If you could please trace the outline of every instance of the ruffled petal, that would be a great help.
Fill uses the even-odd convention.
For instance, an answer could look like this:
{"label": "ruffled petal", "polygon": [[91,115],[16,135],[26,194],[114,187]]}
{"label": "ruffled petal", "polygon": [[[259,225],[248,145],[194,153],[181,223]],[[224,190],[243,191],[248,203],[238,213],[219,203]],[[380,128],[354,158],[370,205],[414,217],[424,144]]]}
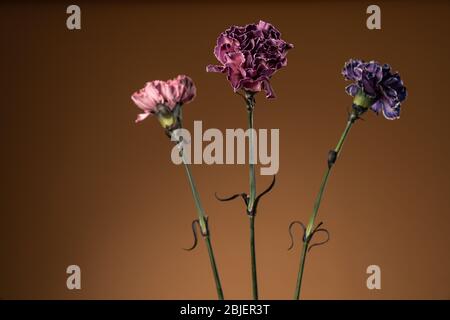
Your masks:
{"label": "ruffled petal", "polygon": [[222,73],[227,69],[223,66],[217,65],[209,65],[206,67],[206,71],[209,72],[217,72]]}
{"label": "ruffled petal", "polygon": [[190,102],[196,97],[196,88],[191,78],[184,75],[180,75],[175,78],[167,81],[156,80],[149,82],[147,82],[145,87],[134,93],[131,97],[132,101],[136,104],[138,108],[142,109],[144,113],[139,114],[135,122],[139,122],[143,120],[153,113],[158,112],[160,106],[163,106],[172,111],[176,106]]}
{"label": "ruffled petal", "polygon": [[381,100],[377,100],[374,104],[372,104],[370,108],[371,108],[371,110],[378,114],[380,113],[383,108],[383,102]]}
{"label": "ruffled petal", "polygon": [[247,91],[254,92],[260,92],[262,89],[261,81],[256,81],[252,80],[242,79],[240,83],[239,82],[239,87]]}
{"label": "ruffled petal", "polygon": [[395,105],[397,106],[392,106],[387,103],[383,103],[382,112],[385,118],[389,120],[393,120],[401,118],[400,117],[400,104]]}
{"label": "ruffled petal", "polygon": [[350,60],[346,62],[342,71],[342,75],[344,76],[346,80],[349,80],[358,81],[362,79],[363,66],[363,62],[362,60],[354,59],[350,59]]}
{"label": "ruffled petal", "polygon": [[150,113],[140,113],[142,114],[138,114],[137,119],[136,117],[135,123],[138,123],[142,121],[148,117],[148,116],[152,114]]}
{"label": "ruffled petal", "polygon": [[349,85],[348,85],[345,89],[348,94],[352,96],[355,96],[358,92],[360,89],[361,88],[357,85],[355,84],[351,84]]}
{"label": "ruffled petal", "polygon": [[266,98],[274,98],[276,97],[272,87],[269,80],[265,79],[264,81],[263,79],[262,85],[266,93]]}
{"label": "ruffled petal", "polygon": [[148,82],[144,88],[132,94],[131,98],[136,105],[141,109],[146,112],[150,112],[156,109],[157,104],[162,103],[164,100],[159,91],[155,88],[154,83]]}
{"label": "ruffled petal", "polygon": [[180,97],[178,101],[179,103],[184,104],[191,102],[195,97],[196,95],[196,87],[193,81],[190,77],[183,75],[181,75],[177,77],[178,83],[179,88],[180,86]]}
{"label": "ruffled petal", "polygon": [[[385,118],[391,120],[400,118],[400,103],[406,99],[407,91],[398,73],[392,73],[391,68],[388,64],[382,65],[375,61],[365,62],[361,60],[350,59],[345,65],[342,73],[347,80],[353,80],[356,82],[346,87],[347,93],[353,96],[357,93],[357,88],[362,89],[365,95],[370,96],[375,101],[370,108],[378,114],[382,112]],[[359,71],[355,72],[358,68],[362,70],[361,76],[359,79]]]}
{"label": "ruffled petal", "polygon": [[164,98],[164,105],[165,105],[171,109],[173,109],[180,99],[180,95],[181,93],[177,83],[172,83],[172,79],[167,82],[161,83],[160,86],[160,90],[161,94]]}
{"label": "ruffled petal", "polygon": [[226,56],[226,61],[225,66],[227,67],[228,73],[228,79],[235,90],[235,91],[239,89],[239,85],[240,81],[245,75],[245,70],[243,70],[242,65],[244,63],[245,59],[243,54],[239,52],[237,53],[231,53]]}
{"label": "ruffled petal", "polygon": [[245,26],[232,26],[226,30],[218,37],[214,52],[215,56],[222,65],[208,65],[206,68],[207,72],[219,72],[227,74],[227,78],[235,91],[242,89],[254,92],[258,92],[264,89],[270,98],[274,97],[273,91],[269,82],[272,75],[281,68],[287,65],[286,53],[294,46],[280,38],[281,34],[274,26],[262,20],[255,24],[249,24]]}
{"label": "ruffled petal", "polygon": [[223,34],[221,34],[217,40],[217,44],[214,50],[214,53],[217,59],[222,63],[226,63],[226,57],[227,53],[236,51],[237,50],[239,46],[239,42],[237,40],[227,36]]}

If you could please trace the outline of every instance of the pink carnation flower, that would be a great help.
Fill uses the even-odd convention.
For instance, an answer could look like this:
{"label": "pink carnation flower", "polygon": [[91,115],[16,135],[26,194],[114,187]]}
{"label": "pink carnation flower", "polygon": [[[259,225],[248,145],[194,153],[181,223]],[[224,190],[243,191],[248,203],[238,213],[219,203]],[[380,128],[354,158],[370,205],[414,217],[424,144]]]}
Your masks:
{"label": "pink carnation flower", "polygon": [[160,108],[166,107],[171,111],[175,109],[175,107],[191,102],[194,98],[196,94],[196,88],[191,78],[184,75],[180,75],[173,79],[166,81],[156,80],[146,83],[146,86],[133,94],[131,98],[136,105],[145,112],[138,115],[137,119],[135,121],[136,123],[142,121],[150,115],[158,112]]}

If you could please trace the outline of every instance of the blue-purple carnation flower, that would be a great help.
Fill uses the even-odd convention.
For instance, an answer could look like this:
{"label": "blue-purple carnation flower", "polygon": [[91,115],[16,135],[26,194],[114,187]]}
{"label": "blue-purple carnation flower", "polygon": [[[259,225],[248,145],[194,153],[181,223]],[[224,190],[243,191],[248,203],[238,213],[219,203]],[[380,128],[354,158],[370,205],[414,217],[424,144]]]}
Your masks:
{"label": "blue-purple carnation flower", "polygon": [[264,89],[267,98],[274,98],[275,96],[270,83],[271,76],[279,69],[287,65],[287,51],[294,47],[280,38],[280,32],[273,26],[269,23],[261,21],[256,24],[250,24],[243,27],[239,26],[233,26],[228,29],[219,36],[214,50],[214,54],[221,64],[219,65],[207,65],[207,72],[217,72],[226,73],[229,80],[235,92],[241,89],[251,92],[258,92]]}
{"label": "blue-purple carnation flower", "polygon": [[390,66],[387,64],[382,65],[375,61],[365,62],[361,60],[351,59],[344,66],[342,73],[346,80],[354,81],[354,83],[347,86],[346,90],[348,94],[354,97],[362,93],[370,99],[370,108],[378,114],[382,112],[385,118],[391,120],[398,119],[400,115],[401,102],[404,101],[407,95],[407,91],[398,73],[393,73]]}

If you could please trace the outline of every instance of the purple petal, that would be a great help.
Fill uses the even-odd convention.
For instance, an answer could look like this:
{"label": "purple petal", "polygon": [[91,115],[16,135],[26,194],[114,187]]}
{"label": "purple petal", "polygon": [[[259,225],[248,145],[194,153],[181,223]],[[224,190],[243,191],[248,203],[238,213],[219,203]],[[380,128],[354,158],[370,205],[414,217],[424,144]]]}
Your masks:
{"label": "purple petal", "polygon": [[269,80],[268,79],[264,79],[262,83],[262,86],[266,93],[266,98],[274,98],[276,97],[272,87]]}
{"label": "purple petal", "polygon": [[363,63],[361,60],[351,59],[350,60],[346,62],[342,71],[342,75],[348,80],[352,80],[357,81],[361,80]]}
{"label": "purple petal", "polygon": [[216,57],[223,66],[207,66],[207,72],[219,72],[226,73],[227,77],[235,91],[242,88],[254,92],[265,90],[269,98],[275,97],[269,82],[270,77],[278,70],[287,65],[287,52],[294,46],[280,38],[281,34],[273,25],[264,21],[261,21],[255,24],[249,24],[245,26],[232,26],[226,30],[218,37],[214,52]]}
{"label": "purple petal", "polygon": [[352,96],[355,96],[358,92],[360,89],[361,88],[357,85],[355,84],[351,84],[349,85],[348,85],[345,89],[348,94]]}
{"label": "purple petal", "polygon": [[392,106],[387,103],[383,103],[382,113],[386,119],[391,120],[399,119],[400,117],[400,106],[398,103],[396,106]]}
{"label": "purple petal", "polygon": [[226,62],[226,58],[225,57],[227,53],[236,51],[237,50],[239,46],[239,42],[235,39],[229,37],[224,34],[221,34],[218,39],[216,47],[214,49],[214,53],[216,57],[221,63],[225,63]]}
{"label": "purple petal", "polygon": [[[393,73],[390,66],[386,64],[382,65],[375,61],[365,62],[361,60],[350,59],[345,65],[342,73],[347,80],[352,80],[355,82],[346,87],[347,94],[354,96],[358,87],[362,89],[365,94],[373,98],[375,102],[371,105],[370,109],[378,114],[382,112],[385,118],[391,120],[400,118],[400,103],[406,99],[407,91],[398,73]],[[363,72],[360,74],[359,70]]]}
{"label": "purple petal", "polygon": [[225,67],[224,66],[214,65],[209,65],[206,67],[206,71],[209,72],[217,72],[221,73],[225,71]]}
{"label": "purple petal", "polygon": [[379,114],[379,111],[380,113],[383,107],[383,102],[381,100],[377,100],[370,108],[376,113]]}
{"label": "purple petal", "polygon": [[243,62],[244,64],[245,58],[243,54],[239,52],[240,53],[231,53],[226,56],[226,61],[225,66],[227,67],[228,73],[228,79],[235,90],[239,89],[239,83],[241,79],[245,76],[245,70],[243,70],[242,66]]}

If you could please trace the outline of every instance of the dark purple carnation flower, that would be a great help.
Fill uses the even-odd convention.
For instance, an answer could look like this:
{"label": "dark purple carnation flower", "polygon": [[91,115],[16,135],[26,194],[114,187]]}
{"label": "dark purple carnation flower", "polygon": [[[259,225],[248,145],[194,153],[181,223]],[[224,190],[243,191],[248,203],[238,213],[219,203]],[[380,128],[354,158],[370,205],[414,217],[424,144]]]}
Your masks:
{"label": "dark purple carnation flower", "polygon": [[373,61],[369,62],[365,62],[361,60],[350,59],[345,65],[342,72],[346,80],[354,81],[354,83],[346,87],[347,94],[357,98],[363,96],[365,102],[369,101],[369,105],[372,110],[378,114],[381,111],[386,119],[392,120],[400,118],[400,110],[401,104],[405,99],[407,95],[407,91],[398,73],[393,73],[390,66],[387,64],[381,65],[377,62]]}
{"label": "dark purple carnation flower", "polygon": [[279,69],[287,65],[287,60],[286,55],[288,50],[294,47],[280,38],[280,32],[273,26],[269,23],[261,21],[257,24],[249,24],[244,27],[238,26],[232,26],[220,35],[215,46],[214,53],[221,65],[207,65],[207,72],[217,72],[226,73],[229,80],[235,92],[241,89],[251,92],[258,92],[265,89],[267,98],[274,98],[275,96],[270,84],[270,77]]}

